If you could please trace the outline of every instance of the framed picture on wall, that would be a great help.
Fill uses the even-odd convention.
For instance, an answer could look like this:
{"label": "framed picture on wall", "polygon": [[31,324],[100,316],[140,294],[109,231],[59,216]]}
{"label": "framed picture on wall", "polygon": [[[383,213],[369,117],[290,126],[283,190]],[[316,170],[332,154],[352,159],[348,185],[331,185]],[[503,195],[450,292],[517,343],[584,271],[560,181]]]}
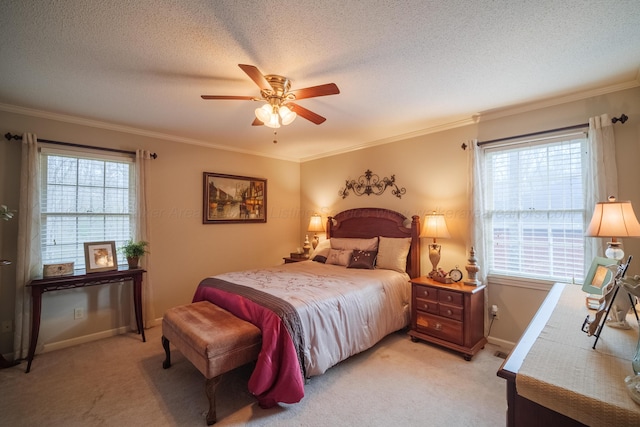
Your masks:
{"label": "framed picture on wall", "polygon": [[117,261],[115,245],[115,241],[106,241],[102,242],[85,242],[84,246],[86,269],[86,273],[117,270],[118,266]]}
{"label": "framed picture on wall", "polygon": [[228,223],[265,223],[267,219],[267,179],[203,172],[203,224]]}

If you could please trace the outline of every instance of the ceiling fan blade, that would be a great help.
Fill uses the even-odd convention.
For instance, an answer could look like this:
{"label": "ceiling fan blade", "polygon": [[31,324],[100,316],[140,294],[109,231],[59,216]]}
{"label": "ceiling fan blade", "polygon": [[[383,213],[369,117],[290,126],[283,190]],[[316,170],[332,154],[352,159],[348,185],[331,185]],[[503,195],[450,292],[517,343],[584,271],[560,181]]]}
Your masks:
{"label": "ceiling fan blade", "polygon": [[239,66],[258,86],[262,90],[272,90],[272,87],[261,72],[254,65],[239,64]]}
{"label": "ceiling fan blade", "polygon": [[338,94],[340,93],[340,91],[336,84],[332,83],[311,87],[294,90],[290,91],[289,93],[293,94],[297,100],[302,99],[323,96]]}
{"label": "ceiling fan blade", "polygon": [[202,100],[203,99],[210,100],[253,100],[254,98],[255,97],[247,96],[227,96],[205,95],[201,95]]}
{"label": "ceiling fan blade", "polygon": [[252,123],[252,126],[261,126],[265,124],[257,118],[256,117]]}
{"label": "ceiling fan blade", "polygon": [[294,103],[289,102],[289,103],[285,104],[289,107],[300,116],[318,125],[327,120],[323,117],[309,110]]}

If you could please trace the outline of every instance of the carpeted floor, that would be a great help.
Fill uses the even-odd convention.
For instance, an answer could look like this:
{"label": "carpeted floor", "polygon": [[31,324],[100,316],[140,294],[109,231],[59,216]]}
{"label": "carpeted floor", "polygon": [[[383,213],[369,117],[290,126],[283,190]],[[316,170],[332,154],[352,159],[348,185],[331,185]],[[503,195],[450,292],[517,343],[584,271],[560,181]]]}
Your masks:
{"label": "carpeted floor", "polygon": [[[493,354],[500,348],[488,344],[470,363],[456,353],[423,342],[413,343],[403,331],[387,337],[372,349],[355,356],[312,379],[305,389],[305,396],[300,403],[263,410],[245,388],[252,366],[244,367],[225,375],[218,389],[217,426],[251,425],[256,426],[504,426],[506,408],[505,381],[495,376],[503,360]],[[160,341],[161,327],[146,330],[147,342],[143,344],[137,334],[127,334],[35,356],[30,374],[24,374],[26,363],[0,371],[0,426],[206,426],[207,400],[204,391],[204,377],[176,350],[172,351],[172,368],[162,369],[164,354]]]}

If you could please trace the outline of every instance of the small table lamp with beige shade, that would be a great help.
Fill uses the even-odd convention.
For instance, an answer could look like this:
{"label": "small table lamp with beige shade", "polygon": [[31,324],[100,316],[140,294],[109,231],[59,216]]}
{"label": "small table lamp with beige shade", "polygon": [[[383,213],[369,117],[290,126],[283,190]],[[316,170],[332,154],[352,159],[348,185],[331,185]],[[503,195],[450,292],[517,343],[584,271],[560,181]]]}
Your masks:
{"label": "small table lamp with beige shade", "polygon": [[437,243],[437,239],[451,237],[445,221],[444,214],[437,214],[434,210],[432,214],[427,214],[419,237],[432,238],[434,243],[429,244],[429,258],[432,265],[432,269],[428,276],[433,279],[437,280],[442,277],[437,268],[439,262],[441,257],[441,246]]}
{"label": "small table lamp with beige shade", "polygon": [[318,232],[324,232],[324,229],[321,216],[319,214],[315,214],[311,216],[308,228],[308,231],[314,233],[314,236],[312,242],[313,249],[315,249],[319,242]]}
{"label": "small table lamp with beige shade", "polygon": [[[622,243],[618,239],[624,237],[640,237],[640,224],[637,219],[630,201],[616,201],[616,197],[610,196],[608,201],[596,203],[591,221],[586,231],[585,235],[591,237],[606,237],[611,239],[605,252],[605,256],[610,259],[621,260],[624,256],[624,252],[622,248]],[[626,291],[617,295],[612,303],[612,321],[606,323],[610,326],[628,329],[629,326],[625,319],[628,312],[631,307],[631,299]]]}

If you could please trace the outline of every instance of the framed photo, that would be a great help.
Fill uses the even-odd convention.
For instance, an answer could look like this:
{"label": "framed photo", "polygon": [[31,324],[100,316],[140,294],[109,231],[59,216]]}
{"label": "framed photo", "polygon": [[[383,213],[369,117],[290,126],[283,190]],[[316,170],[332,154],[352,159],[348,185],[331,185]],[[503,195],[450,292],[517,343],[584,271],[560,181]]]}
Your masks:
{"label": "framed photo", "polygon": [[603,287],[607,286],[612,280],[614,276],[614,271],[609,266],[617,265],[618,261],[614,259],[599,257],[595,257],[585,277],[582,290],[590,294],[601,295],[603,294]]}
{"label": "framed photo", "polygon": [[85,242],[84,246],[86,269],[86,273],[117,270],[117,259],[116,254],[115,241],[106,241],[104,242]]}
{"label": "framed photo", "polygon": [[267,179],[203,172],[203,224],[226,223],[267,223]]}

